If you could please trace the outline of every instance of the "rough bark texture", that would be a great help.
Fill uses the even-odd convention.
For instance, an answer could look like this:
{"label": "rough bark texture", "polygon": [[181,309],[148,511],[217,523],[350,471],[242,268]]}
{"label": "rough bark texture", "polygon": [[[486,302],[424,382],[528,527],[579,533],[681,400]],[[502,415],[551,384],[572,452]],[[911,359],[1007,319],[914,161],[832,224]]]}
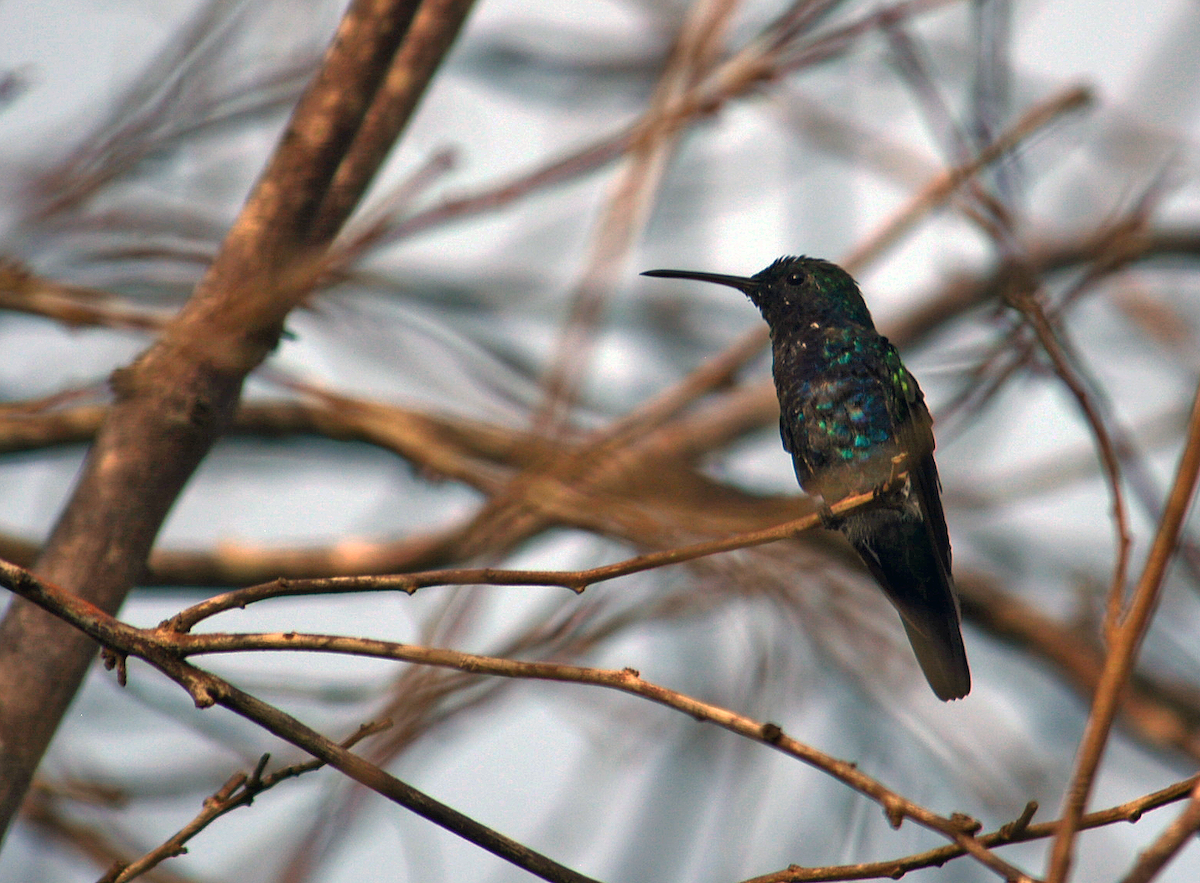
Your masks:
{"label": "rough bark texture", "polygon": [[[460,0],[360,0],[350,6],[318,72],[296,108],[275,153],[193,297],[156,342],[131,365],[113,374],[115,402],[86,460],[79,482],[38,562],[37,573],[109,612],[115,612],[140,574],[160,526],[185,483],[232,419],[245,378],[275,347],[288,313],[312,288],[323,251],[344,223],[418,102],[435,68],[457,33],[471,4]],[[18,598],[0,624],[0,831],[7,831],[43,753],[92,660],[96,645],[78,632]]]}

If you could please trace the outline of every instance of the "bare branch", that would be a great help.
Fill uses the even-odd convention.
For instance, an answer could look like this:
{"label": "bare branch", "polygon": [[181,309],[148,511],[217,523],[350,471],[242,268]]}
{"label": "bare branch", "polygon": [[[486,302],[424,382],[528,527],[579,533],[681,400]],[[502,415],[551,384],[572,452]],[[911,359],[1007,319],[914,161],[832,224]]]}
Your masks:
{"label": "bare branch", "polygon": [[1110,648],[1085,731],[1080,743],[1075,772],[1069,787],[1063,811],[1063,823],[1056,836],[1050,859],[1048,883],[1064,883],[1070,868],[1075,835],[1100,764],[1124,686],[1135,662],[1137,652],[1156,606],[1166,569],[1174,554],[1180,530],[1195,493],[1197,478],[1200,473],[1200,391],[1198,387],[1185,444],[1172,490],[1144,569],[1136,587],[1125,617],[1110,635]]}
{"label": "bare branch", "polygon": [[[264,776],[265,768],[270,756],[264,754],[258,764],[250,773],[240,772],[233,774],[218,791],[204,801],[203,809],[185,826],[157,847],[134,861],[114,866],[100,883],[127,883],[146,873],[168,859],[187,852],[186,844],[216,820],[237,808],[249,807],[257,796],[281,783],[326,766],[322,760],[315,760],[290,765]],[[364,739],[388,728],[391,722],[365,724],[338,745],[348,750]]]}
{"label": "bare branch", "polygon": [[894,828],[907,818],[946,837],[982,863],[1017,881],[1028,879],[1021,871],[994,855],[973,836],[980,824],[966,817],[945,818],[900,795],[859,770],[856,764],[838,759],[787,736],[778,725],[762,722],[648,682],[632,670],[606,671],[559,664],[500,660],[470,654],[332,636],[284,635],[187,635],[167,625],[154,630],[135,629],[21,569],[0,561],[0,580],[16,593],[71,623],[122,656],[135,654],[187,689],[199,708],[218,704],[237,712],[399,804],[511,862],[549,880],[583,881],[587,880],[420,793],[354,755],[294,719],[215,676],[183,661],[192,652],[228,652],[251,649],[320,649],[446,665],[474,672],[596,684],[632,693],[771,746],[817,768],[880,804]]}
{"label": "bare branch", "polygon": [[[244,378],[275,346],[289,311],[307,295],[313,283],[311,260],[330,242],[371,177],[365,162],[341,174],[342,161],[355,155],[356,133],[385,117],[394,134],[404,122],[393,111],[416,103],[433,69],[427,55],[406,61],[407,89],[382,88],[416,8],[414,0],[357,0],[347,12],[322,68],[296,108],[278,148],[196,292],[151,348],[112,378],[117,398],[87,459],[80,480],[39,561],[38,571],[54,582],[79,590],[104,610],[115,611],[142,570],[157,531],[183,485],[232,419]],[[92,644],[23,602],[16,602],[0,624],[0,694],[8,697],[0,711],[0,740],[7,748],[0,770],[0,831],[5,829],[17,811],[33,771],[94,653]],[[443,52],[459,23],[440,16],[438,0],[425,4],[451,34],[441,44]],[[368,138],[360,149],[380,161],[374,138]]]}

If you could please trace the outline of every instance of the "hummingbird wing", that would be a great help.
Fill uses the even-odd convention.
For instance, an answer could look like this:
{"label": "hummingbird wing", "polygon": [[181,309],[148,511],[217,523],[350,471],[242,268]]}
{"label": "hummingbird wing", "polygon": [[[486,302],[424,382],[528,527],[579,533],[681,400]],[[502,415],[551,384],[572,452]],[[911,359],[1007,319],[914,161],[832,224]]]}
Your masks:
{"label": "hummingbird wing", "polygon": [[932,419],[918,386],[894,354],[884,362],[892,365],[897,395],[905,404],[896,410],[905,414],[896,429],[897,446],[906,454],[908,481],[904,508],[879,510],[864,514],[864,521],[847,532],[849,538],[901,616],[910,643],[931,688],[943,701],[963,697],[970,691],[970,671],[961,635],[959,605],[953,588],[950,542],[940,495],[940,483],[933,454]]}
{"label": "hummingbird wing", "polygon": [[970,692],[970,671],[961,634],[959,609],[949,568],[950,549],[937,484],[936,465],[929,454],[909,470],[908,505],[903,509],[878,509],[847,519],[843,531],[900,615],[911,646],[925,676],[937,696],[944,700],[960,698]]}

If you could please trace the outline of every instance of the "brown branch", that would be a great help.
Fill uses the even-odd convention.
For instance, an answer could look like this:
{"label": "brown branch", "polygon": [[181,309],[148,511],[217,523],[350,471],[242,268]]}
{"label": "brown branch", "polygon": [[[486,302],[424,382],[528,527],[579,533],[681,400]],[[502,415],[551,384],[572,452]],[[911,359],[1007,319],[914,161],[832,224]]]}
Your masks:
{"label": "brown branch", "polygon": [[[278,580],[218,595],[186,609],[163,624],[172,630],[187,632],[203,619],[231,609],[243,609],[250,604],[271,598],[369,591],[402,591],[411,595],[421,588],[442,585],[560,586],[580,594],[595,583],[728,551],[760,545],[795,536],[822,525],[822,515],[818,513],[761,530],[641,555],[619,562],[579,571],[552,571],[508,570],[497,568],[455,569],[377,576],[347,576],[305,580]],[[829,508],[831,514],[840,515],[876,502],[878,495],[874,491],[843,499]]]}
{"label": "brown branch", "polygon": [[[541,439],[521,430],[305,389],[307,402],[262,402],[245,406],[231,430],[267,436],[303,432],[379,445],[411,461],[425,473],[459,480],[491,496],[518,470],[549,463],[553,471],[542,474],[524,504],[543,514],[541,521],[601,530],[648,546],[651,538],[637,531],[628,519],[650,517],[688,526],[687,534],[726,534],[780,521],[803,505],[792,496],[760,497],[726,487],[698,473],[690,463],[702,452],[759,424],[756,415],[774,406],[774,393],[765,387],[747,400],[721,401],[659,431],[634,449],[627,445],[683,404],[670,392],[634,414],[636,426],[625,430],[623,421],[596,442]],[[261,548],[224,544],[214,552],[159,551],[152,554],[150,580],[224,585],[262,581],[280,575],[300,577],[351,573],[384,573],[435,567],[460,557],[468,528],[450,527],[392,542],[351,541],[319,549]],[[0,422],[0,448],[25,449],[32,446],[85,440],[101,419],[104,409],[77,409]],[[715,374],[703,369],[697,377],[705,384],[720,381],[728,366],[715,365]],[[513,534],[505,543],[519,541],[527,534]],[[13,554],[29,555],[11,543]],[[492,546],[493,554],[507,545]]]}
{"label": "brown branch", "polygon": [[[457,36],[475,1],[468,0],[373,0],[380,10],[370,10],[370,18],[364,17],[364,24],[372,29],[374,20],[391,20],[395,28],[385,38],[397,45],[391,48],[396,58],[385,68],[386,76],[375,95],[363,89],[362,96],[371,98],[362,120],[356,127],[350,147],[339,160],[337,169],[312,220],[310,234],[316,241],[329,242],[335,237],[370,183],[423,96],[424,89]],[[353,33],[337,38],[354,41],[351,50],[362,51]],[[405,17],[411,18],[411,27],[406,27]],[[340,76],[341,72],[332,69],[331,75]]]}
{"label": "brown branch", "polygon": [[1109,612],[1106,618],[1106,632],[1115,627],[1121,610],[1132,543],[1121,477],[1121,462],[1111,435],[1085,384],[1071,364],[1062,341],[1032,291],[1018,282],[1007,299],[1026,318],[1053,365],[1055,372],[1076,401],[1093,434],[1111,496],[1115,538],[1116,558],[1109,593]]}
{"label": "brown branch", "polygon": [[1173,557],[1180,531],[1195,492],[1200,466],[1200,391],[1198,387],[1189,424],[1188,433],[1173,486],[1152,547],[1125,617],[1109,635],[1111,645],[1086,727],[1079,748],[1075,771],[1068,789],[1063,812],[1063,823],[1055,839],[1049,863],[1048,883],[1064,883],[1070,870],[1075,835],[1101,761],[1119,704],[1120,696],[1134,664],[1138,650],[1155,608],[1167,567]]}
{"label": "brown branch", "polygon": [[[325,762],[319,759],[287,766],[267,775],[263,774],[270,755],[263,755],[256,767],[250,773],[240,772],[233,774],[218,791],[204,801],[202,810],[186,825],[161,844],[134,861],[114,864],[99,883],[126,883],[146,873],[168,859],[186,853],[186,844],[219,818],[238,808],[249,806],[259,795],[281,783],[326,766]],[[348,750],[365,738],[387,729],[390,725],[389,721],[364,725],[339,745]]]}
{"label": "brown branch", "polygon": [[181,656],[259,650],[304,650],[339,653],[396,660],[452,668],[469,673],[596,685],[636,695],[686,714],[697,720],[710,722],[739,735],[769,745],[825,773],[878,803],[895,829],[907,818],[954,841],[962,850],[1013,881],[1027,881],[1029,877],[994,855],[972,836],[979,823],[964,817],[943,817],[898,794],[858,769],[857,764],[839,759],[789,737],[775,724],[765,723],[644,680],[634,669],[604,670],[556,663],[530,662],[490,657],[456,651],[337,636],[300,634],[218,634],[184,635],[161,626],[154,634],[166,646],[174,647]]}
{"label": "brown branch", "polygon": [[[643,680],[635,670],[599,670],[555,663],[525,662],[355,638],[290,633],[278,635],[185,634],[165,624],[154,630],[133,628],[81,600],[6,562],[0,562],[0,581],[11,590],[75,626],[120,655],[109,659],[122,668],[127,654],[141,658],[187,689],[198,708],[219,704],[234,711],[345,773],[351,778],[420,815],[511,862],[549,880],[585,882],[585,878],[508,839],[405,784],[349,752],[294,719],[210,673],[190,665],[184,658],[195,653],[243,651],[253,649],[312,649],[423,662],[479,673],[593,684],[637,695],[773,747],[818,769],[881,805],[892,827],[898,828],[906,818],[946,837],[977,860],[1016,882],[1030,879],[1023,872],[993,854],[973,837],[979,823],[964,816],[943,817],[900,795],[858,769],[855,763],[843,761],[787,736],[778,725],[760,721]],[[572,582],[575,576],[562,573],[562,582]],[[866,494],[856,505],[871,502]]]}
{"label": "brown branch", "polygon": [[170,321],[170,311],[148,309],[105,291],[78,286],[61,284],[36,275],[23,265],[10,259],[0,260],[0,308],[43,316],[59,322],[69,327],[84,326],[101,326],[149,331],[159,331]]}
{"label": "brown branch", "polygon": [[1139,857],[1138,861],[1121,883],[1149,883],[1179,851],[1187,840],[1200,831],[1200,781],[1192,790],[1189,802],[1182,812]]}
{"label": "brown branch", "polygon": [[441,803],[378,768],[290,716],[244,692],[223,679],[189,664],[173,649],[161,643],[152,632],[128,626],[87,601],[4,561],[0,561],[0,584],[85,634],[111,651],[105,658],[110,667],[118,667],[118,679],[123,681],[126,656],[141,658],[188,691],[198,709],[219,705],[237,713],[403,807],[514,864],[554,883],[596,883],[589,878],[566,868]]}
{"label": "brown branch", "polygon": [[[742,883],[817,883],[821,881],[880,879],[898,879],[908,872],[923,868],[938,867],[967,853],[956,845],[948,845],[896,859],[861,864],[812,868],[793,866],[784,870],[746,880]],[[1087,814],[1080,819],[1080,829],[1093,829],[1121,822],[1135,823],[1146,813],[1186,798],[1200,785],[1200,776],[1193,777],[1119,805]],[[1053,836],[1059,829],[1061,820],[1030,824],[1038,804],[1031,802],[1017,820],[1002,826],[993,832],[975,836],[978,842],[990,849],[1009,844],[1028,842]]]}
{"label": "brown branch", "polygon": [[[39,574],[81,593],[104,610],[115,611],[144,567],[148,551],[167,512],[186,481],[231,420],[245,376],[273,349],[289,311],[307,294],[313,282],[310,264],[344,221],[371,175],[358,172],[348,185],[338,173],[362,125],[400,104],[403,97],[381,89],[416,6],[414,0],[356,0],[346,13],[322,67],[296,107],[278,147],[196,292],[154,345],[112,379],[117,398],[83,468],[82,475],[38,563]],[[18,809],[33,772],[95,651],[90,641],[27,603],[13,602],[0,626],[0,744],[6,746],[0,766],[0,831],[5,830]],[[313,220],[335,184],[346,186],[334,199],[342,215],[323,214],[317,227]],[[412,77],[408,90],[419,96],[428,80]]]}

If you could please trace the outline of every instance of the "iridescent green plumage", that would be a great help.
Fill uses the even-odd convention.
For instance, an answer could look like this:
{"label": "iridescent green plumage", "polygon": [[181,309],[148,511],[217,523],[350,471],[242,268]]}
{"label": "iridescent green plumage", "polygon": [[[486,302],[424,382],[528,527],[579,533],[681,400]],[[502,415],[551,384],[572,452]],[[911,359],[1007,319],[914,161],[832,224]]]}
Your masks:
{"label": "iridescent green plumage", "polygon": [[970,690],[970,675],[960,631],[958,607],[952,586],[950,548],[933,451],[932,421],[917,383],[887,339],[878,333],[856,282],[836,264],[807,257],[783,257],[751,278],[670,270],[652,270],[642,275],[696,279],[732,286],[745,292],[770,326],[773,352],[773,374],[780,407],[780,434],[803,490],[830,503],[886,485],[902,470],[908,479],[893,505],[848,515],[838,525],[898,610],[918,660],[934,692],[944,700],[964,697]]}

